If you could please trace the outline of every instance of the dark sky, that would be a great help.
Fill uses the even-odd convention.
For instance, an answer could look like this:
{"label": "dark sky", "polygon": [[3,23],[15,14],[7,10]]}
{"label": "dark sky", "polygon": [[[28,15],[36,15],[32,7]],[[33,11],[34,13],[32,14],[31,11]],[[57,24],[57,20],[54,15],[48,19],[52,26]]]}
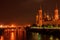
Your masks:
{"label": "dark sky", "polygon": [[[16,23],[20,24],[31,23],[35,23],[35,18],[36,12],[37,14],[40,7],[41,5],[44,11],[45,11],[49,10],[47,11],[52,14],[53,11],[56,5],[57,2],[57,6],[60,7],[60,1],[58,0],[0,0],[0,23],[8,24],[9,23]],[[59,7],[59,9],[60,9],[60,8]]]}

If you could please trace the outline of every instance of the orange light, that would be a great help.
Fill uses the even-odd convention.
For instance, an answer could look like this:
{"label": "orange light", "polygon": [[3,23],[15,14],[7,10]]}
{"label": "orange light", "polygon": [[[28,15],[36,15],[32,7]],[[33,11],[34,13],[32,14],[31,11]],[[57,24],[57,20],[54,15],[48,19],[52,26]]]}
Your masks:
{"label": "orange light", "polygon": [[4,40],[3,36],[2,35],[0,40]]}
{"label": "orange light", "polygon": [[32,25],[28,24],[29,27]]}
{"label": "orange light", "polygon": [[13,31],[11,34],[11,39],[10,37],[11,40],[15,40],[15,35]]}
{"label": "orange light", "polygon": [[0,27],[3,27],[3,25],[0,25]]}
{"label": "orange light", "polygon": [[13,23],[11,26],[12,27],[16,27]]}

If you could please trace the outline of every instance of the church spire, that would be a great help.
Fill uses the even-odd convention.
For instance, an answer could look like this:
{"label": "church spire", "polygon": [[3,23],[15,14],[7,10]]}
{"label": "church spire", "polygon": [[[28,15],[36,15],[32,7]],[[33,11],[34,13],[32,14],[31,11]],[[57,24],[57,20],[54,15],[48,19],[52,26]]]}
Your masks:
{"label": "church spire", "polygon": [[56,2],[56,7],[54,11],[54,19],[57,20],[59,19],[58,10],[57,4]]}
{"label": "church spire", "polygon": [[39,16],[39,26],[42,26],[42,7],[40,5]]}

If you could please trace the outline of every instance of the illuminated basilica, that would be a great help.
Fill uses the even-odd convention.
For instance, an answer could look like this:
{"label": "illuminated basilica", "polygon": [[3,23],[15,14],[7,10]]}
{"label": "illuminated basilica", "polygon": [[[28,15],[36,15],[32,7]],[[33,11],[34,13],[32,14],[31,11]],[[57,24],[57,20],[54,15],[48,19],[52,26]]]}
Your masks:
{"label": "illuminated basilica", "polygon": [[40,26],[49,24],[50,25],[56,25],[60,24],[59,15],[58,11],[59,12],[57,5],[56,6],[54,10],[54,16],[51,18],[48,14],[47,16],[45,12],[44,14],[44,18],[42,15],[42,11],[43,13],[41,6],[39,11],[38,9],[38,14],[36,16],[36,24]]}

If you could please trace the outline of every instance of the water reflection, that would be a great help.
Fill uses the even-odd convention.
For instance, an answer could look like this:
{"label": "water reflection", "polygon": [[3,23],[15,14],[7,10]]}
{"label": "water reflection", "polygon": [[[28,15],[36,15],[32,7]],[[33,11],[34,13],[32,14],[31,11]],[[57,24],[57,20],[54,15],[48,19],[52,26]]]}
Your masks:
{"label": "water reflection", "polygon": [[32,40],[38,40],[38,33],[32,33]]}
{"label": "water reflection", "polygon": [[30,32],[32,33],[27,34],[27,40],[60,40],[58,37],[51,35],[42,34],[34,32]]}
{"label": "water reflection", "polygon": [[18,29],[17,31],[14,29],[15,30],[11,29],[13,30],[9,29],[11,30],[7,29],[9,30],[5,30],[3,35],[1,37],[0,35],[0,40],[26,40],[26,36],[28,40],[60,40],[60,38],[56,37],[52,35],[48,35],[44,34],[45,35],[38,33],[34,32],[27,34],[27,37],[26,34],[24,31],[26,31],[22,29]]}
{"label": "water reflection", "polygon": [[14,32],[11,32],[10,36],[10,40],[15,40],[16,37]]}
{"label": "water reflection", "polygon": [[53,40],[53,36],[51,34],[50,39],[51,40]]}
{"label": "water reflection", "polygon": [[59,40],[59,38],[56,38],[56,40]]}
{"label": "water reflection", "polygon": [[4,37],[2,36],[0,36],[0,40],[4,40]]}

